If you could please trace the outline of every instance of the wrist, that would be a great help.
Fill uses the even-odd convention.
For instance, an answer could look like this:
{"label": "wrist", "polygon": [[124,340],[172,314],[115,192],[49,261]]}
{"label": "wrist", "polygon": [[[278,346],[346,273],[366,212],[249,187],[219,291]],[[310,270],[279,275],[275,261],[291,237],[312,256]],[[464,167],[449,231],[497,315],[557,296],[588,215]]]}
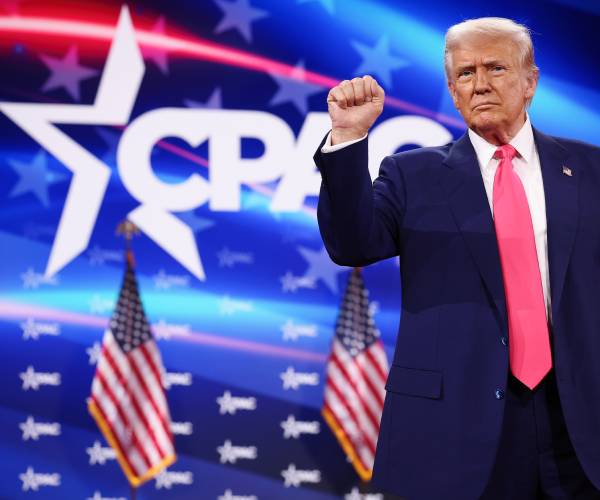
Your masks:
{"label": "wrist", "polygon": [[355,140],[360,139],[366,135],[369,129],[362,130],[356,129],[346,129],[332,128],[331,137],[331,145],[335,145],[341,143]]}

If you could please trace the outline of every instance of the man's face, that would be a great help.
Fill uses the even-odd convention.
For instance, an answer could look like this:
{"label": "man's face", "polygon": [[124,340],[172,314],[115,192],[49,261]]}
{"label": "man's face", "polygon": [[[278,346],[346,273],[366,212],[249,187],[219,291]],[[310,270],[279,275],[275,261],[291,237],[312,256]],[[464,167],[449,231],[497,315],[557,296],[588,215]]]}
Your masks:
{"label": "man's face", "polygon": [[538,76],[521,67],[516,46],[510,39],[475,36],[464,38],[458,47],[451,51],[449,83],[449,89],[455,105],[469,127],[489,141],[491,137],[497,138],[494,142],[504,143],[509,141],[519,130],[525,121],[525,110],[527,102],[534,96]]}

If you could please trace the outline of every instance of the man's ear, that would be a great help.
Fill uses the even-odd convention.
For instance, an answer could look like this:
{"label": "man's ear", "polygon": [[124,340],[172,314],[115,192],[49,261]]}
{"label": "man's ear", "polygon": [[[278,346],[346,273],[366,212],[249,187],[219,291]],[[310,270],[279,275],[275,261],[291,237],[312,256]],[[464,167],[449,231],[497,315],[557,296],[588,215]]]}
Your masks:
{"label": "man's ear", "polygon": [[539,70],[536,68],[528,72],[525,93],[525,95],[528,101],[531,101],[534,95],[536,90],[539,77]]}
{"label": "man's ear", "polygon": [[458,109],[458,101],[457,96],[456,89],[453,83],[449,81],[447,83],[448,90],[453,101],[455,108]]}

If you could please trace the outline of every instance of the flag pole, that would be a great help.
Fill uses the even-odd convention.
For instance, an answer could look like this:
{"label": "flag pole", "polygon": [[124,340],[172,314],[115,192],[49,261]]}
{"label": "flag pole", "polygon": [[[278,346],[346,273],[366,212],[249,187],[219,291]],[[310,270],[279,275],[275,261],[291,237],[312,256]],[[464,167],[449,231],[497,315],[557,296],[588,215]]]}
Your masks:
{"label": "flag pole", "polygon": [[[138,236],[140,232],[139,228],[129,220],[125,219],[117,227],[116,234],[124,237],[125,241],[125,246],[126,258],[131,266],[134,267],[134,260],[131,242],[134,236]],[[130,484],[130,500],[136,500],[137,494],[137,487]]]}

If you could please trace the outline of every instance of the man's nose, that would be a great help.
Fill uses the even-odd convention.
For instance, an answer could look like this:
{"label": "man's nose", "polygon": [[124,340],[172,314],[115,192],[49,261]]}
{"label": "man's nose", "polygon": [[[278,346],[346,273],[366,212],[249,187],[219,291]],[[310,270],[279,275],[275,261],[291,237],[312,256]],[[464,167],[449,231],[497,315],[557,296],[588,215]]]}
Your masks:
{"label": "man's nose", "polygon": [[485,68],[481,69],[477,69],[475,75],[475,93],[484,93],[490,90],[489,78],[487,72]]}

